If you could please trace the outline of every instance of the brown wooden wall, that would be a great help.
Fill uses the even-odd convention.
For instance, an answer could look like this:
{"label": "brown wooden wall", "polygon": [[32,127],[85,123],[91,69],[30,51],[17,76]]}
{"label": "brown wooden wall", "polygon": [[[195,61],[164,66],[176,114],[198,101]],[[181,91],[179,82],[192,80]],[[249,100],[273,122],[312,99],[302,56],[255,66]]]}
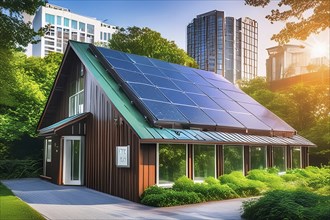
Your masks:
{"label": "brown wooden wall", "polygon": [[[93,113],[87,122],[85,162],[85,185],[90,188],[134,201],[139,201],[139,138],[113,105],[91,74],[87,74],[85,88],[86,95],[85,107],[85,111]],[[116,146],[130,145],[130,168],[117,168],[115,164],[115,156]]]}
{"label": "brown wooden wall", "polygon": [[147,187],[157,184],[156,183],[156,144],[143,144],[142,143],[140,152],[139,175],[139,194],[140,196]]}

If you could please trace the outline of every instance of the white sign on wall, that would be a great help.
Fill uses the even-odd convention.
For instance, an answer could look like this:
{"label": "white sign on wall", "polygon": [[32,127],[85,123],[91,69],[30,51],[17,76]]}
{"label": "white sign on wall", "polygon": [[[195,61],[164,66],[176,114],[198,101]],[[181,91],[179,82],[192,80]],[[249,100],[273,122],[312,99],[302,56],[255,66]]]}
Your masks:
{"label": "white sign on wall", "polygon": [[130,166],[130,146],[128,145],[126,146],[116,146],[116,166],[118,167],[129,168]]}

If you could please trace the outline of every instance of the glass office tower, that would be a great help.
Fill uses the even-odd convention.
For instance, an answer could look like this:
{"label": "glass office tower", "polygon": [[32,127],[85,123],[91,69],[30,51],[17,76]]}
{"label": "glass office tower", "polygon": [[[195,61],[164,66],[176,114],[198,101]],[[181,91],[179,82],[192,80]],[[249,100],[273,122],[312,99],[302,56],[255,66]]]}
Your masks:
{"label": "glass office tower", "polygon": [[187,27],[187,51],[189,55],[195,59],[201,69],[212,71],[218,74],[221,74],[234,84],[238,80],[249,80],[257,76],[258,54],[258,25],[256,21],[246,17],[237,19],[230,17],[225,17],[223,11],[214,10],[197,16]]}

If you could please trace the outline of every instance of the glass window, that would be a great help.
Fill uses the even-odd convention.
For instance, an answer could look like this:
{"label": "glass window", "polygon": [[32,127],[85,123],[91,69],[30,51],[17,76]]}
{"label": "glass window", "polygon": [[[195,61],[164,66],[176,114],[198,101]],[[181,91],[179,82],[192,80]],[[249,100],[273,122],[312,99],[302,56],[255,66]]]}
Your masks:
{"label": "glass window", "polygon": [[100,38],[102,41],[103,37],[103,32],[100,32]]}
{"label": "glass window", "polygon": [[301,168],[301,147],[293,147],[291,148],[292,160],[292,169],[299,168]]}
{"label": "glass window", "polygon": [[187,160],[186,145],[184,144],[159,144],[158,151],[158,184],[170,184],[180,177],[186,175],[187,164]]}
{"label": "glass window", "polygon": [[88,24],[87,25],[87,32],[90,34],[94,34],[94,25]]}
{"label": "glass window", "polygon": [[45,139],[45,157],[47,162],[51,162],[51,156],[52,144],[52,140],[50,139]]}
{"label": "glass window", "polygon": [[266,168],[267,158],[267,152],[266,147],[256,146],[252,147],[250,147],[250,165],[251,169],[262,169]]}
{"label": "glass window", "polygon": [[62,25],[62,17],[61,16],[57,16],[57,25]]}
{"label": "glass window", "polygon": [[85,23],[79,22],[79,30],[85,32]]}
{"label": "glass window", "polygon": [[70,90],[69,105],[69,116],[75,115],[84,112],[84,75],[85,70],[84,66],[81,64],[77,66],[75,70],[75,74],[73,79],[71,79],[70,88],[69,86]]}
{"label": "glass window", "polygon": [[108,40],[112,39],[111,38],[111,33],[108,33]]}
{"label": "glass window", "polygon": [[77,21],[75,20],[71,20],[71,28],[73,29],[77,29]]}
{"label": "glass window", "polygon": [[46,23],[51,24],[55,24],[55,16],[50,14],[47,14],[46,12],[45,17]]}
{"label": "glass window", "polygon": [[104,36],[103,39],[106,40],[107,40],[107,33],[104,32]]}
{"label": "glass window", "polygon": [[215,152],[215,146],[213,145],[194,145],[194,155],[193,159],[194,167],[194,180],[203,180],[209,176],[216,177],[215,170],[215,163],[216,159]]}
{"label": "glass window", "polygon": [[234,171],[243,171],[243,146],[230,146],[226,145],[225,147],[224,145],[224,174],[228,174]]}
{"label": "glass window", "polygon": [[275,146],[273,148],[273,167],[276,167],[280,172],[284,172],[286,169],[286,161],[285,157],[286,155],[285,151],[285,147]]}
{"label": "glass window", "polygon": [[64,26],[69,27],[69,21],[71,21],[67,18],[64,18]]}

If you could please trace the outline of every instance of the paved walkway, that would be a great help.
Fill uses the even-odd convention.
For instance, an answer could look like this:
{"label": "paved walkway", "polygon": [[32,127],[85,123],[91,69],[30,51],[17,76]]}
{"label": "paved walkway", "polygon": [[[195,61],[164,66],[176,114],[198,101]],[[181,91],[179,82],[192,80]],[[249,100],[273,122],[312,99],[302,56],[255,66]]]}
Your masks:
{"label": "paved walkway", "polygon": [[155,208],[146,206],[106,194],[102,193],[80,186],[59,186],[40,179],[21,179],[17,180],[5,180],[1,182],[12,190],[14,194],[23,200],[40,213],[47,219],[137,219],[220,219],[241,219],[240,214],[240,209],[243,199],[237,199],[203,203],[190,205],[178,206],[166,208]]}

